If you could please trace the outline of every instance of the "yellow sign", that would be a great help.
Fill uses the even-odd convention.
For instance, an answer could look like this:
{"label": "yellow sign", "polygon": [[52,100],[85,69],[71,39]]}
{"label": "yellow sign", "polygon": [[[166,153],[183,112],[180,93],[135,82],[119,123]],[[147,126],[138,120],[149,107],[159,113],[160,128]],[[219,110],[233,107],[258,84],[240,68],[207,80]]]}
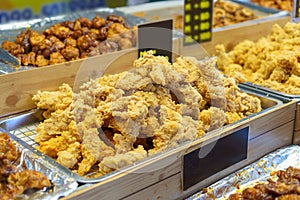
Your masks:
{"label": "yellow sign", "polygon": [[95,9],[99,7],[104,7],[106,4],[104,0],[25,0],[27,1],[19,0],[1,0],[0,9],[0,24],[8,23],[16,21],[22,21],[36,18],[49,17],[60,15],[67,13],[77,12],[79,11]]}

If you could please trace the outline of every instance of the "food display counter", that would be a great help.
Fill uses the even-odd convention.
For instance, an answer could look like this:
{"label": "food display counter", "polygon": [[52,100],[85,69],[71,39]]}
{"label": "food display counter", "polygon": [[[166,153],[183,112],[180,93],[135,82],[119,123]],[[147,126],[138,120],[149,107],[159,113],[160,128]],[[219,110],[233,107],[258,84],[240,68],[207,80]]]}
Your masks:
{"label": "food display counter", "polygon": [[[263,182],[280,170],[281,174],[299,170],[300,116],[300,98],[297,94],[287,94],[247,80],[242,82],[242,77],[225,73],[224,68],[236,66],[236,72],[243,67],[243,55],[253,58],[250,49],[241,52],[238,48],[246,40],[254,47],[255,42],[277,36],[285,41],[280,45],[274,45],[275,53],[265,55],[265,60],[279,65],[286,70],[283,76],[290,73],[298,77],[298,47],[296,30],[288,28],[291,18],[288,11],[265,8],[248,1],[225,1],[218,0],[214,9],[222,13],[230,9],[237,9],[255,17],[233,23],[217,22],[212,31],[212,41],[184,46],[182,29],[183,1],[157,2],[113,9],[101,8],[89,11],[10,24],[0,25],[0,43],[9,59],[17,59],[21,66],[13,66],[3,54],[0,61],[1,72],[0,77],[0,129],[8,145],[15,144],[21,153],[24,169],[34,170],[45,175],[51,185],[20,190],[13,194],[19,198],[54,199],[207,199],[238,197],[249,180]],[[138,58],[137,39],[137,28],[140,24],[152,22],[174,17],[172,64],[166,58],[148,51]],[[11,194],[12,177],[20,181],[15,175],[18,168],[13,167],[9,174],[3,169],[0,174],[8,179],[1,182],[0,189],[7,194]],[[293,57],[293,66],[279,59],[281,55]],[[254,62],[247,65],[260,69],[267,65],[262,62]],[[7,148],[0,148],[0,158],[3,153],[9,155]],[[0,166],[5,169],[12,166],[3,161]],[[291,194],[300,196],[298,189],[292,189]],[[290,54],[278,53],[281,47]],[[13,159],[4,155],[3,160]],[[278,197],[279,193],[273,194],[273,198]],[[290,44],[290,49],[283,44]]]}

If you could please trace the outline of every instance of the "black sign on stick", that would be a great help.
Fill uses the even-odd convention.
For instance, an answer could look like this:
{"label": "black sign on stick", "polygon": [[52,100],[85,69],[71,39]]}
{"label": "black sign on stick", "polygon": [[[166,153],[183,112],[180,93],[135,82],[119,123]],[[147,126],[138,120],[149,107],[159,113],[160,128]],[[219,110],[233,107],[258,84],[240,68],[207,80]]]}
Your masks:
{"label": "black sign on stick", "polygon": [[300,1],[298,0],[293,0],[293,10],[292,21],[295,22],[299,22],[300,20]]}
{"label": "black sign on stick", "polygon": [[153,51],[154,55],[166,56],[169,62],[172,62],[172,40],[173,32],[172,34],[173,24],[173,20],[171,19],[167,19],[169,20],[164,20],[155,22],[138,25],[138,57],[142,56],[144,52],[151,50]]}
{"label": "black sign on stick", "polygon": [[196,42],[200,43],[204,42],[211,41],[212,37],[212,18],[213,0],[185,0],[184,9],[184,34],[185,36],[184,41],[184,45],[192,44]]}
{"label": "black sign on stick", "polygon": [[[248,146],[248,142],[249,126],[248,126],[235,132],[220,139],[215,143],[213,142],[191,152],[183,156],[183,189],[185,190],[197,183],[198,183],[226,168],[247,158]],[[202,152],[209,152],[204,156],[200,156]]]}

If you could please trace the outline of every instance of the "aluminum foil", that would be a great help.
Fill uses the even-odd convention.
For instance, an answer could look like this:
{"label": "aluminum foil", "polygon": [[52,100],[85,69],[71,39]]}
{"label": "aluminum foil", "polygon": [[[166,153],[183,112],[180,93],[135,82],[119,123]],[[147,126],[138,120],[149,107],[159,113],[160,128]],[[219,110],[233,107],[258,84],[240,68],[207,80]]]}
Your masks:
{"label": "aluminum foil", "polygon": [[[46,161],[40,156],[36,154],[31,150],[27,147],[23,146],[22,141],[10,134],[11,139],[17,148],[20,150],[21,154],[17,168],[22,171],[22,164],[26,164],[25,165],[27,169],[32,170],[38,171],[46,175],[51,182],[53,187],[47,190],[38,190],[29,194],[24,194],[16,196],[18,200],[38,200],[56,200],[61,197],[66,196],[72,193],[78,188],[78,184],[75,179],[71,178],[68,174],[60,170],[54,165],[51,163]],[[1,130],[2,133],[6,131]]]}
{"label": "aluminum foil", "polygon": [[279,170],[284,170],[291,166],[298,168],[300,168],[300,145],[292,145],[287,147],[281,148],[265,156],[257,161],[234,173],[207,187],[207,192],[201,191],[186,199],[187,200],[200,200],[217,199],[222,200],[228,198],[229,195],[237,192],[241,190],[246,187],[252,186],[258,182],[267,182],[267,178],[273,178],[269,173]]}

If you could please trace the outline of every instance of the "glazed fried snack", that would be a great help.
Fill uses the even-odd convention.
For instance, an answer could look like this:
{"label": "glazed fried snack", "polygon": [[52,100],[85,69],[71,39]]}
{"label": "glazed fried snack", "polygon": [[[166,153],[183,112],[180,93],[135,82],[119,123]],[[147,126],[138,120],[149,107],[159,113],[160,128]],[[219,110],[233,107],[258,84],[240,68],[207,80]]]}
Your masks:
{"label": "glazed fried snack", "polygon": [[[70,93],[71,89],[68,85],[64,84],[55,92],[39,91],[33,98],[38,108],[45,109],[47,118],[36,127],[38,134],[35,139],[39,144],[39,150],[55,159],[62,164],[80,175],[89,176],[89,172],[98,166],[99,170],[96,176],[100,176],[134,163],[147,157],[167,150],[176,147],[184,142],[196,140],[207,132],[238,120],[253,113],[261,111],[261,105],[259,99],[240,91],[233,78],[226,78],[215,68],[216,60],[208,60],[200,62],[191,57],[180,57],[171,65],[164,56],[154,56],[150,51],[135,61],[132,70],[113,75],[106,75],[94,80],[85,83],[78,93]],[[104,142],[99,135],[106,136],[110,143]],[[57,102],[58,106],[54,106],[52,102]]]}
{"label": "glazed fried snack", "polygon": [[243,82],[247,81],[253,83],[275,90],[289,94],[300,94],[300,65],[299,61],[300,55],[299,38],[300,40],[299,33],[300,25],[295,23],[288,23],[283,27],[281,27],[277,24],[273,25],[270,33],[265,37],[260,38],[257,42],[246,40],[237,45],[230,51],[227,54],[223,45],[217,45],[216,50],[218,58],[218,63],[217,61],[218,68],[228,76],[233,77],[239,82]]}
{"label": "glazed fried snack", "polygon": [[42,189],[45,187],[50,187],[51,183],[45,175],[37,171],[25,169],[21,171],[17,169],[16,160],[20,157],[20,153],[12,142],[9,137],[7,133],[1,133],[0,136],[0,193],[1,199],[7,200],[16,199],[17,195],[22,194],[28,189]]}
{"label": "glazed fried snack", "polygon": [[278,0],[280,1],[276,0],[251,0],[251,2],[259,4],[259,5],[264,7],[277,9],[282,10],[292,11],[293,9],[293,0]]}
{"label": "glazed fried snack", "polygon": [[250,20],[256,19],[257,17],[252,10],[245,7],[241,5],[233,3],[229,1],[222,0],[218,0],[214,3],[213,14],[213,27],[216,28],[234,24]]}
{"label": "glazed fried snack", "polygon": [[22,31],[16,38],[15,41],[4,41],[1,47],[19,59],[24,66],[30,65],[39,67],[43,66],[56,64],[78,59],[107,53],[133,47],[136,43],[136,27],[130,28],[125,24],[125,21],[122,17],[114,15],[109,15],[106,19],[95,16],[92,20],[82,17],[79,18],[74,21],[67,21],[55,24],[45,30],[41,33],[30,29]]}
{"label": "glazed fried snack", "polygon": [[229,196],[228,200],[244,200],[268,199],[273,200],[271,199],[282,200],[296,200],[300,199],[300,169],[298,169],[293,167],[289,167],[285,170],[280,170],[276,172],[277,180],[273,180],[269,179],[267,183],[258,183],[253,187],[246,188],[241,191],[243,192],[233,194]]}

